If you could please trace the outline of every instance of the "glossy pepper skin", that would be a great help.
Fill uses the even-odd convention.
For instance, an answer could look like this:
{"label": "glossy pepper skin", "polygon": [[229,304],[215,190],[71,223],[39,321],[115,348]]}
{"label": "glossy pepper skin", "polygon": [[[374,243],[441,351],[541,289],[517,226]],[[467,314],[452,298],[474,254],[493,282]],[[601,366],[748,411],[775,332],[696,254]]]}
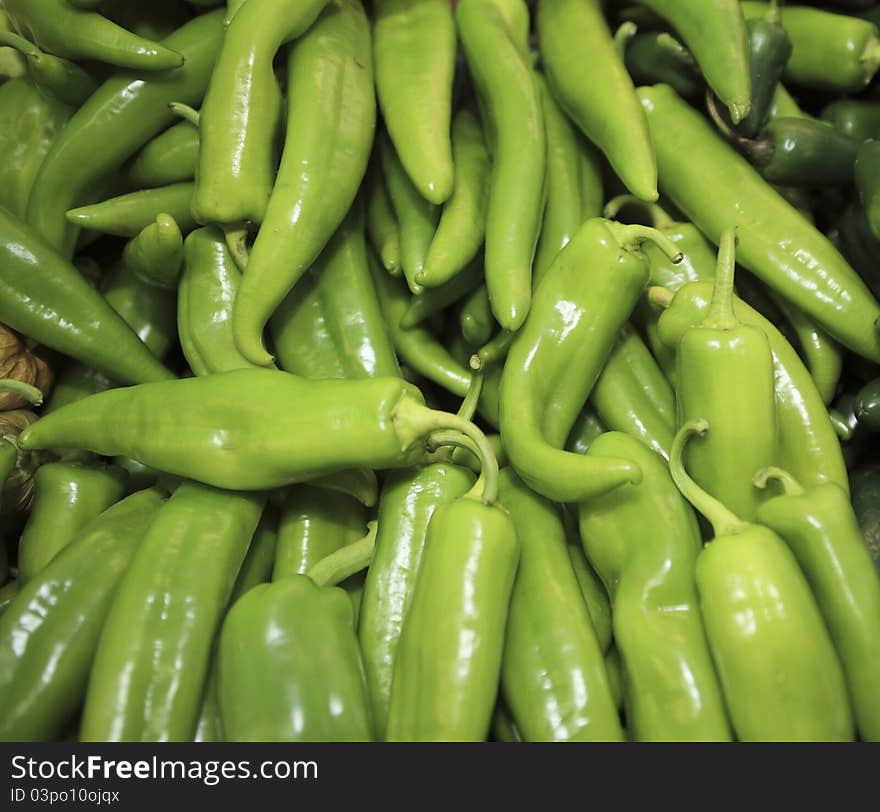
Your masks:
{"label": "glossy pepper skin", "polygon": [[181,484],[156,517],[120,583],[103,628],[93,662],[79,735],[83,741],[171,741],[192,740],[207,675],[212,644],[265,502],[263,494],[235,494],[192,483]]}
{"label": "glossy pepper skin", "polygon": [[[661,189],[714,242],[725,228],[737,227],[737,256],[741,264],[812,317],[843,345],[872,361],[880,361],[880,343],[874,327],[880,308],[860,278],[823,235],[762,179],[752,167],[717,136],[706,121],[664,85],[638,90],[647,114],[660,171]],[[709,175],[715,179],[712,196],[703,195],[701,183]]]}
{"label": "glossy pepper skin", "polygon": [[18,218],[24,218],[33,182],[45,157],[73,112],[69,106],[40,91],[29,79],[22,77],[6,81],[0,87],[0,150],[5,157],[0,167],[0,205]]}
{"label": "glossy pepper skin", "polygon": [[68,261],[44,242],[34,230],[5,211],[0,209],[0,321],[41,343],[65,353],[128,384],[163,380],[173,377],[152,354],[125,322]]}
{"label": "glossy pepper skin", "polygon": [[841,660],[846,676],[856,722],[861,738],[866,741],[877,741],[880,737],[880,708],[876,688],[880,664],[880,582],[856,519],[847,493],[830,482],[805,491],[787,472],[770,468],[756,474],[755,484],[763,488],[773,479],[781,485],[782,493],[766,501],[758,511],[758,520],[779,535],[793,552],[811,588]]}
{"label": "glossy pepper skin", "polygon": [[533,270],[533,288],[537,287],[558,253],[569,241],[584,221],[601,215],[603,193],[601,167],[597,153],[584,140],[553,98],[545,80],[538,74],[542,95],[542,107],[547,145],[547,177],[546,184],[547,198]]}
{"label": "glossy pepper skin", "polygon": [[186,55],[176,42],[158,43],[137,36],[97,13],[74,8],[64,0],[7,0],[5,7],[19,32],[51,54],[72,59],[87,59],[100,61],[123,68],[151,71],[179,68],[183,63]]}
{"label": "glossy pepper skin", "polygon": [[644,0],[643,4],[667,20],[678,33],[695,58],[707,82],[718,97],[729,109],[733,122],[739,122],[749,113],[752,101],[752,89],[747,28],[737,0],[705,0],[697,4],[682,3],[677,0]]}
{"label": "glossy pepper skin", "polygon": [[822,110],[821,118],[830,123],[839,131],[858,140],[863,141],[880,137],[880,102],[855,99],[839,99],[829,104]]}
{"label": "glossy pepper skin", "polygon": [[367,233],[371,243],[386,271],[392,275],[398,275],[402,272],[401,261],[400,229],[393,208],[379,161],[379,157],[375,151],[364,184],[366,189],[365,198]]}
{"label": "glossy pepper skin", "polygon": [[[405,467],[419,460],[424,450],[423,438],[437,429],[455,429],[481,442],[485,439],[476,427],[449,414],[426,408],[418,389],[398,378],[312,381],[279,371],[251,369],[103,392],[54,411],[18,437],[22,449],[80,447],[110,456],[124,454],[162,471],[232,490],[262,490],[308,480],[354,467],[383,468]],[[290,403],[299,403],[303,408],[291,409]]]}
{"label": "glossy pepper skin", "polygon": [[294,290],[290,292],[273,317],[271,323],[277,357],[282,367],[288,371],[311,378],[364,378],[400,375],[388,325],[384,321],[375,285],[370,272],[362,206],[357,201],[324,250]]}
{"label": "glossy pepper skin", "polygon": [[700,535],[695,516],[672,482],[663,459],[636,439],[611,431],[593,440],[587,455],[614,455],[640,465],[644,479],[637,485],[629,484],[579,505],[579,530],[584,551],[603,582],[610,596],[615,644],[621,656],[628,732],[637,740],[729,740],[731,736],[722,695],[705,636],[694,581],[694,567],[700,551]]}
{"label": "glossy pepper skin", "polygon": [[514,524],[504,509],[466,496],[452,503],[438,507],[431,518],[425,548],[410,608],[405,617],[395,660],[386,733],[387,741],[483,741],[488,734],[499,682],[502,660],[504,632],[520,552]]}
{"label": "glossy pepper skin", "polygon": [[233,329],[238,350],[253,363],[266,366],[272,359],[262,346],[262,332],[270,316],[325,247],[351,207],[366,170],[372,144],[376,117],[369,24],[360,0],[340,0],[326,7],[309,30],[290,46],[288,61],[288,127],[280,167],[261,227],[247,262],[233,311]]}
{"label": "glossy pepper skin", "polygon": [[156,187],[179,182],[188,181],[194,179],[199,147],[199,135],[197,126],[188,121],[181,121],[158,135],[146,144],[133,161],[128,171],[129,180],[138,188]]}
{"label": "glossy pepper skin", "polygon": [[589,562],[586,558],[578,536],[573,544],[571,540],[567,543],[567,548],[572,567],[578,582],[581,594],[587,608],[597,641],[603,653],[607,653],[612,644],[612,622],[610,601],[604,585]]}
{"label": "glossy pepper skin", "polygon": [[476,257],[485,237],[489,195],[489,181],[491,174],[491,160],[479,120],[469,108],[465,107],[456,113],[452,126],[452,150],[454,161],[454,186],[442,210],[424,260],[424,266],[415,276],[415,282],[426,287],[435,287],[453,279]]}
{"label": "glossy pepper skin", "polygon": [[461,497],[473,486],[474,476],[463,467],[440,462],[389,473],[384,483],[379,504],[378,524],[375,552],[366,577],[358,627],[358,637],[362,654],[371,706],[377,734],[380,738],[385,735],[394,666],[404,620],[411,605],[423,554],[430,521],[438,507]]}
{"label": "glossy pepper skin", "polygon": [[218,693],[223,732],[226,741],[370,741],[373,737],[366,687],[357,644],[351,603],[343,589],[318,586],[307,575],[289,575],[276,582],[257,586],[235,603],[223,623],[219,648]]}
{"label": "glossy pepper skin", "polygon": [[535,294],[533,313],[512,344],[502,373],[500,393],[500,424],[513,468],[530,487],[555,501],[576,501],[639,479],[639,468],[629,461],[580,457],[561,450],[570,430],[598,378],[620,330],[632,312],[648,279],[648,268],[636,245],[654,239],[675,257],[679,251],[655,231],[638,226],[625,226],[598,218],[587,221],[557,257]]}
{"label": "glossy pepper skin", "polygon": [[[577,125],[605,154],[615,172],[631,192],[641,199],[652,201],[657,199],[657,170],[643,113],[639,108],[632,81],[615,46],[598,0],[542,0],[537,4],[536,23],[539,45],[549,86],[560,105]],[[585,53],[589,53],[594,68],[586,73],[578,67]]]}
{"label": "glossy pepper skin", "polygon": [[456,5],[456,22],[461,42],[479,100],[492,161],[486,229],[485,270],[492,310],[498,323],[505,329],[516,331],[526,318],[531,298],[531,268],[540,228],[545,177],[546,145],[542,122],[541,97],[528,51],[529,12],[524,0],[463,0]]}
{"label": "glossy pepper skin", "polygon": [[126,477],[122,469],[106,466],[95,466],[64,462],[42,464],[34,475],[35,494],[29,517],[19,542],[18,561],[18,581],[23,585],[35,577],[65,548],[77,537],[81,529],[100,514],[121,499],[125,493]]}
{"label": "glossy pepper skin", "polygon": [[101,630],[117,586],[163,502],[162,496],[156,490],[143,490],[130,496],[107,510],[82,530],[78,538],[22,589],[0,618],[0,678],[3,713],[0,722],[0,740],[46,740],[60,735],[79,707],[86,691],[89,673]]}
{"label": "glossy pepper skin", "polygon": [[[840,92],[857,92],[868,84],[880,65],[880,42],[876,25],[851,16],[803,6],[786,5],[781,10],[782,23],[792,42],[793,50],[785,71],[786,80],[798,85]],[[746,20],[766,16],[768,3],[745,1],[740,4]]]}
{"label": "glossy pepper skin", "polygon": [[198,376],[254,366],[237,350],[232,331],[232,310],[242,277],[228,249],[221,231],[215,227],[205,227],[192,232],[184,242],[185,260],[177,295],[177,329],[182,350],[191,370]]}
{"label": "glossy pepper skin", "polygon": [[[625,65],[635,84],[647,84],[668,83],[684,98],[694,98],[703,90],[702,78],[698,71],[693,56],[677,39],[667,32],[643,32],[635,33],[635,28],[630,32],[625,32],[624,55]],[[621,35],[619,30],[615,37],[618,42]]]}
{"label": "glossy pepper skin", "polygon": [[198,103],[208,83],[222,34],[222,12],[216,11],[196,17],[169,36],[165,42],[180,52],[186,60],[182,68],[148,74],[123,72],[109,79],[79,108],[49,152],[37,175],[28,205],[28,220],[50,244],[66,256],[72,256],[76,234],[67,225],[65,213],[74,206],[80,204],[92,185],[101,178],[119,171],[127,159],[176,118],[168,106],[169,102]]}
{"label": "glossy pepper skin", "polygon": [[456,33],[452,7],[445,0],[378,0],[373,5],[373,50],[376,66],[376,89],[380,106],[391,139],[407,173],[422,196],[436,206],[449,199],[453,189],[453,155],[450,137],[453,79],[456,51]]}
{"label": "glossy pepper skin", "polygon": [[512,517],[521,552],[505,633],[501,677],[501,693],[525,741],[622,741],[622,731],[605,672],[603,655],[567,551],[565,532],[557,506],[527,488],[510,468],[500,473],[499,498]]}
{"label": "glossy pepper skin", "polygon": [[696,419],[705,419],[714,430],[699,443],[690,444],[686,460],[694,478],[704,490],[749,520],[753,520],[762,494],[751,486],[751,475],[760,468],[773,464],[777,451],[777,430],[774,364],[769,340],[760,328],[738,321],[732,302],[735,260],[735,233],[731,228],[722,234],[713,294],[707,315],[700,324],[685,331],[676,346],[677,368],[676,402],[679,426]]}
{"label": "glossy pepper skin", "polygon": [[[281,94],[273,72],[272,62],[280,46],[305,32],[327,4],[326,0],[260,0],[246,3],[225,26],[222,41],[200,113],[200,143],[193,213],[199,224],[239,225],[246,222],[261,223],[272,191],[276,166],[275,147],[281,116]],[[236,99],[236,104],[229,104],[229,99]]]}
{"label": "glossy pepper skin", "polygon": [[706,421],[687,422],[678,432],[670,461],[670,474],[683,494],[713,525],[715,537],[698,557],[696,568],[696,581],[707,635],[737,739],[744,741],[808,741],[853,740],[853,721],[842,667],[807,582],[786,544],[769,528],[744,522],[691,481],[682,462],[682,452],[690,435],[712,432]]}
{"label": "glossy pepper skin", "polygon": [[[760,329],[769,340],[774,362],[779,459],[781,464],[807,486],[831,480],[848,492],[848,479],[839,441],[829,420],[826,407],[809,372],[795,350],[774,325],[739,298],[734,298],[734,311],[738,320]],[[672,297],[661,294],[667,308],[659,320],[659,335],[667,346],[675,347],[687,329],[700,323],[706,316],[713,293],[713,284],[709,282],[696,282],[685,285]]]}

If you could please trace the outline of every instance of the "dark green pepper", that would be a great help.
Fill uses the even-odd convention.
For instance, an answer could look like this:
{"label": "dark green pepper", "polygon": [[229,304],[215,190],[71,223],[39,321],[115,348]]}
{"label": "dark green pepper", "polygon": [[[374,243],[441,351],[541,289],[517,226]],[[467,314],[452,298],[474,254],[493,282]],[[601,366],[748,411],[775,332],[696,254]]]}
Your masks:
{"label": "dark green pepper", "polygon": [[859,141],[880,138],[880,102],[846,98],[837,100],[826,106],[821,113],[821,118],[830,123],[840,132]]}

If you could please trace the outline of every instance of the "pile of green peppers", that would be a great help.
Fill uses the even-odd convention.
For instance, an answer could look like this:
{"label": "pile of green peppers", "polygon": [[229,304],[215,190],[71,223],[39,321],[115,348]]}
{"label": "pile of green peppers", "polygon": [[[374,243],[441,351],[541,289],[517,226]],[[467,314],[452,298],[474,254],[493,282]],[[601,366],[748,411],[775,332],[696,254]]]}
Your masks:
{"label": "pile of green peppers", "polygon": [[7,0],[0,8],[0,741],[880,741],[880,121],[880,3],[842,0],[806,4],[728,0],[255,0]]}

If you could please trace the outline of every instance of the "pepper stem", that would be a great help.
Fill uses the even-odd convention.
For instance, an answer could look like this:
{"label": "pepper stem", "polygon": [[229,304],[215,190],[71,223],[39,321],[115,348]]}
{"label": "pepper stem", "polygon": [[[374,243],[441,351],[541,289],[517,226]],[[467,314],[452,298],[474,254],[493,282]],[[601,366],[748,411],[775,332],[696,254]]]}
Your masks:
{"label": "pepper stem", "polygon": [[723,231],[719,243],[719,249],[713,293],[706,317],[701,326],[725,330],[731,330],[738,324],[733,307],[735,264],[736,228],[728,228]]}
{"label": "pepper stem", "polygon": [[470,368],[476,371],[501,361],[505,358],[516,334],[510,330],[502,329],[476,353],[471,356],[469,362]]}
{"label": "pepper stem", "polygon": [[772,466],[768,466],[758,471],[753,478],[752,483],[755,487],[762,489],[767,487],[768,481],[772,480],[778,482],[784,495],[789,496],[797,496],[805,494],[805,490],[795,477],[788,472],[778,467]]}
{"label": "pepper stem", "polygon": [[716,537],[737,534],[749,526],[719,501],[710,495],[691,478],[684,465],[683,454],[686,444],[694,434],[703,436],[710,430],[706,420],[692,420],[684,424],[675,435],[670,453],[669,466],[670,473],[678,489],[691,505],[711,523]]}
{"label": "pepper stem", "polygon": [[368,533],[357,541],[343,547],[315,563],[306,573],[318,586],[335,586],[345,579],[369,566],[373,557],[377,533],[377,521],[370,521],[368,525]]}
{"label": "pepper stem", "polygon": [[200,113],[190,106],[179,102],[170,102],[168,105],[172,112],[182,119],[191,123],[197,127],[199,126]]}
{"label": "pepper stem", "polygon": [[9,378],[0,380],[0,392],[9,392],[17,395],[32,405],[38,406],[42,404],[43,400],[43,393],[39,388],[18,380]]}
{"label": "pepper stem", "polygon": [[474,444],[474,452],[481,461],[481,477],[485,479],[484,502],[493,503],[498,499],[498,463],[490,443],[483,432],[473,423],[454,414],[428,408],[411,397],[405,397],[399,401],[394,410],[393,419],[398,433],[405,441],[409,438],[426,438],[430,443],[430,436],[440,432],[452,431],[463,435]]}
{"label": "pepper stem", "polygon": [[828,415],[835,433],[841,441],[847,442],[852,439],[853,431],[842,414],[837,409],[830,409]]}
{"label": "pepper stem", "polygon": [[765,18],[768,22],[776,24],[781,24],[781,18],[780,3],[776,0],[770,0],[770,5],[767,14]]}
{"label": "pepper stem", "polygon": [[457,416],[464,420],[471,421],[476,413],[483,386],[485,375],[484,370],[477,370],[472,374],[471,379],[466,395],[458,409]]}
{"label": "pepper stem", "polygon": [[621,210],[628,207],[639,209],[649,216],[652,227],[660,229],[673,226],[675,222],[671,216],[657,203],[650,203],[630,194],[621,194],[611,199],[605,206],[603,212],[603,217],[607,219],[616,219]]}
{"label": "pepper stem", "polygon": [[622,224],[616,221],[606,220],[606,224],[623,249],[638,249],[641,244],[647,241],[653,242],[670,260],[674,264],[682,263],[684,256],[676,244],[660,231],[652,227],[635,224]]}
{"label": "pepper stem", "polygon": [[624,60],[629,41],[637,34],[638,28],[635,22],[631,21],[624,21],[618,28],[614,34],[614,42],[621,60]]}
{"label": "pepper stem", "polygon": [[12,32],[2,31],[0,34],[0,46],[6,46],[14,49],[23,55],[29,58],[38,58],[43,56],[43,52],[31,41]]}

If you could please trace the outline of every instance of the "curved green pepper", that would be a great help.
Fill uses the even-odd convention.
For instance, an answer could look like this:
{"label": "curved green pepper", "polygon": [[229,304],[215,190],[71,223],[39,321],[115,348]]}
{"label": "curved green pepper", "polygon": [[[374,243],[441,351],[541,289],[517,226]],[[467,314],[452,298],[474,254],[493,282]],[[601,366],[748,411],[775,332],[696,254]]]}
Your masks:
{"label": "curved green pepper", "polygon": [[722,695],[705,638],[694,581],[694,569],[700,550],[700,534],[695,516],[672,482],[662,458],[628,435],[612,432],[597,437],[586,454],[611,455],[637,463],[644,475],[640,485],[626,484],[603,496],[579,504],[580,535],[584,551],[604,583],[611,600],[614,640],[622,660],[627,729],[637,740],[730,740],[730,732]]}
{"label": "curved green pepper", "polygon": [[610,600],[604,585],[599,578],[592,566],[587,560],[578,537],[575,544],[570,541],[567,546],[570,559],[584,601],[587,607],[600,649],[604,652],[608,652],[612,644],[612,621]]}
{"label": "curved green pepper", "polygon": [[880,102],[855,99],[839,99],[829,104],[822,110],[821,118],[828,122],[840,132],[861,141],[880,137]]}
{"label": "curved green pepper", "polygon": [[107,510],[85,527],[74,542],[69,545],[24,587],[0,618],[0,700],[3,710],[0,720],[0,740],[45,740],[60,735],[79,707],[86,691],[89,674],[101,630],[117,586],[163,503],[162,496],[155,490],[144,490],[131,495]]}
{"label": "curved green pepper", "polygon": [[367,232],[371,243],[386,270],[393,275],[398,275],[402,272],[401,260],[400,230],[377,156],[374,154],[365,179],[366,193]]}
{"label": "curved green pepper", "polygon": [[128,171],[128,178],[134,186],[139,188],[156,187],[194,179],[199,149],[199,134],[197,126],[189,121],[181,121],[158,135],[146,144],[136,156]]}
{"label": "curved green pepper", "polygon": [[[684,98],[694,98],[702,91],[703,85],[692,54],[677,40],[667,32],[654,32],[636,33],[633,25],[633,33],[626,32],[624,55],[625,66],[636,84],[650,84],[665,83],[670,85]],[[614,38],[620,40],[620,29]]]}

